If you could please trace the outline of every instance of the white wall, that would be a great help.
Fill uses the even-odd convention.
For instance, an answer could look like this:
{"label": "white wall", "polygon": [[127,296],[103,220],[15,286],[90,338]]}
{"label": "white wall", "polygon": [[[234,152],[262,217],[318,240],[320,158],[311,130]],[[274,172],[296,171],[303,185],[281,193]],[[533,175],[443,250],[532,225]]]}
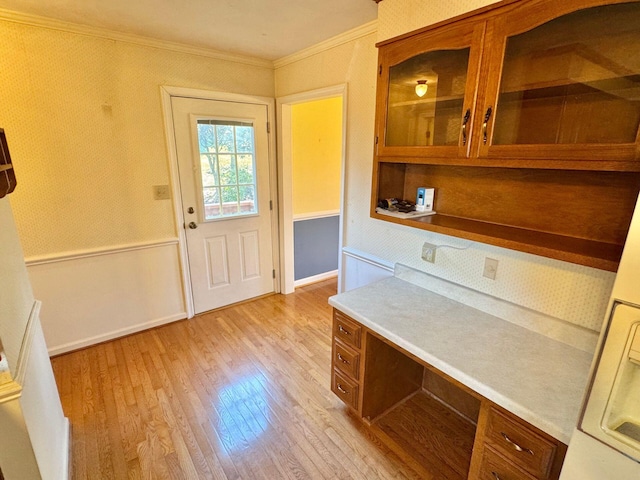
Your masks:
{"label": "white wall", "polygon": [[0,385],[0,465],[6,480],[36,480],[40,479],[63,480],[68,476],[68,422],[64,417],[40,323],[40,303],[34,299],[28,277],[8,198],[4,197],[0,202],[0,275],[3,283],[0,292],[0,336],[9,360],[11,380]]}
{"label": "white wall", "polygon": [[[364,252],[385,262],[402,263],[431,274],[594,331],[600,328],[615,274],[523,253],[371,219],[369,215],[373,151],[375,91],[377,63],[376,41],[421,27],[487,4],[492,2],[435,0],[428,2],[417,0],[393,0],[380,2],[378,23],[380,35],[372,34],[320,52],[316,52],[276,68],[276,95],[283,96],[340,83],[348,82],[346,184],[343,245],[348,248]],[[454,247],[438,249],[436,264],[427,264],[420,259],[422,243],[426,242]],[[496,281],[481,277],[486,256],[499,260]],[[348,278],[350,272],[346,270],[341,275]],[[351,262],[344,265],[347,270]]]}
{"label": "white wall", "polygon": [[30,312],[34,302],[34,298],[24,262],[22,249],[19,242],[8,196],[0,199],[0,279],[2,279],[2,288],[0,288],[0,335],[8,361],[10,371],[15,375],[15,371]]}

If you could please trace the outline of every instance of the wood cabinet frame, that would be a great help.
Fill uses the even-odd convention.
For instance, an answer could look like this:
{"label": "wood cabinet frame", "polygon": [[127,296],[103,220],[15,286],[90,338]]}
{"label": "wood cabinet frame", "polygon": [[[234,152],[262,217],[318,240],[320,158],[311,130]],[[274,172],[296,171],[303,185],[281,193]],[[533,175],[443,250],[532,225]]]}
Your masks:
{"label": "wood cabinet frame", "polygon": [[[552,480],[558,479],[566,451],[566,445],[526,422],[372,330],[334,309],[332,377],[332,390],[351,409],[394,451],[412,468],[425,478],[441,478],[474,480],[485,478],[487,462],[499,460],[498,465],[505,472],[517,472],[521,478]],[[338,334],[338,323],[347,321],[351,332],[358,331],[358,345],[350,344],[360,356],[357,380],[339,368],[336,354],[343,345],[343,337]],[[513,440],[536,453],[529,458],[514,449]],[[346,384],[347,395],[336,389],[336,378]],[[503,440],[496,430],[510,435],[509,440]]]}
{"label": "wood cabinet frame", "polygon": [[[482,142],[485,111],[490,105],[495,111],[507,33],[521,32],[557,17],[587,7],[640,1],[568,0],[564,2],[545,0],[508,0],[432,26],[380,43],[376,114],[376,141],[372,180],[371,217],[378,219],[610,271],[616,272],[640,187],[640,136],[631,144],[494,145]],[[441,48],[458,48],[470,46],[470,55],[461,121],[467,108],[471,113],[469,140],[464,146],[460,140],[457,146],[385,146],[390,67],[423,52]],[[411,219],[389,217],[375,212],[379,200],[386,198],[415,199],[417,187],[435,187],[435,215]],[[494,112],[487,123],[487,139],[491,138],[498,112]]]}

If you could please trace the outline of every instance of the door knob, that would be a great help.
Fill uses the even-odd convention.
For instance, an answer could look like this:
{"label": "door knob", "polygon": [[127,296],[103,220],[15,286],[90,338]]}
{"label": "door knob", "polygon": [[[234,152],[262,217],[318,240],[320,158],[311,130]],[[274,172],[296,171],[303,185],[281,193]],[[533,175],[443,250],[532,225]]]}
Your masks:
{"label": "door knob", "polygon": [[190,229],[194,229],[198,228],[197,224],[193,221],[189,223],[188,226]]}

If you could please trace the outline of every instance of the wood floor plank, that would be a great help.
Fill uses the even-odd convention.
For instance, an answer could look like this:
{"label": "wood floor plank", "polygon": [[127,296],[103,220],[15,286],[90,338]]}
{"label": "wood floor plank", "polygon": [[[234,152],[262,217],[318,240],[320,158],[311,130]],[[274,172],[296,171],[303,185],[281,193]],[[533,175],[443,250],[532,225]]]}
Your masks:
{"label": "wood floor plank", "polygon": [[332,320],[327,298],[335,293],[336,281],[330,280],[297,289],[293,295],[275,295],[223,309],[54,358],[52,362],[65,413],[72,423],[72,456],[74,479],[214,479],[218,480],[289,479],[418,479],[421,473],[410,467],[412,462],[388,447],[387,440],[352,415],[330,389]]}

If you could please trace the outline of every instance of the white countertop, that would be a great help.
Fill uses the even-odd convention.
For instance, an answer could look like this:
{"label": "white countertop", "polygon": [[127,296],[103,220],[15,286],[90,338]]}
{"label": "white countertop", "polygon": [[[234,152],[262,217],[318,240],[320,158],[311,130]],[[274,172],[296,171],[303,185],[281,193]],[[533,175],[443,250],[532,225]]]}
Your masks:
{"label": "white countertop", "polygon": [[365,326],[492,401],[563,442],[568,444],[577,422],[593,355],[578,349],[430,291],[426,289],[395,277],[391,277],[366,286],[331,297],[329,303]]}

